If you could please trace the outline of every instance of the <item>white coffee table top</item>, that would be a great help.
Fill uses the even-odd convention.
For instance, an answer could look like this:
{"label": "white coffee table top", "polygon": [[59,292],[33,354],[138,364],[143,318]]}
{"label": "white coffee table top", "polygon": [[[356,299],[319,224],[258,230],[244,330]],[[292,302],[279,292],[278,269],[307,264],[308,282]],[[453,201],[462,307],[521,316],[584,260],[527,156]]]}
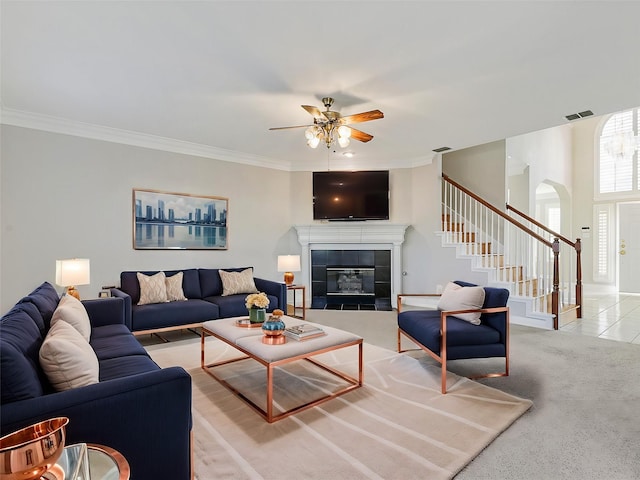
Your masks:
{"label": "white coffee table top", "polygon": [[236,345],[250,354],[267,362],[272,363],[317,351],[327,349],[348,343],[362,341],[362,337],[349,332],[283,315],[282,319],[287,327],[302,324],[316,325],[325,331],[327,335],[300,341],[288,338],[285,344],[271,345],[262,343],[263,331],[259,328],[252,328],[240,327],[236,325],[236,320],[246,317],[237,317],[208,321],[203,323],[203,328],[220,337],[224,338],[226,342]]}

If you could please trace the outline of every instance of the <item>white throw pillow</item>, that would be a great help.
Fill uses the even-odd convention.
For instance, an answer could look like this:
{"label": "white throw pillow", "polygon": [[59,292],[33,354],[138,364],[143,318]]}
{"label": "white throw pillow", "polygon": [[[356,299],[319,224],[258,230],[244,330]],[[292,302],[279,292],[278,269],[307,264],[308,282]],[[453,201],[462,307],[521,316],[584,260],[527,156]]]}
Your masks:
{"label": "white throw pillow", "polygon": [[99,382],[99,365],[98,360],[91,346],[74,327],[62,320],[58,320],[50,329],[39,351],[40,363],[48,379],[56,391],[62,391],[93,384]]}
{"label": "white throw pillow", "polygon": [[166,277],[166,291],[167,301],[186,301],[187,299],[184,294],[182,286],[183,278],[183,272],[180,272],[170,277]]}
{"label": "white throw pillow", "polygon": [[65,294],[61,299],[51,318],[51,326],[55,325],[58,321],[62,320],[66,322],[77,330],[87,342],[90,340],[91,332],[91,325],[88,314],[83,304],[72,295]]}
{"label": "white throw pillow", "polygon": [[[442,311],[462,310],[471,309],[481,309],[484,303],[485,293],[484,288],[480,286],[468,287],[463,287],[450,281],[446,286],[439,301],[437,308]],[[470,313],[454,315],[456,317],[476,325],[481,323],[480,319],[481,313]]]}
{"label": "white throw pillow", "polygon": [[166,278],[164,272],[159,272],[151,276],[145,275],[137,271],[137,276],[140,288],[140,298],[137,305],[140,305],[158,303],[163,303],[167,302],[166,283]]}
{"label": "white throw pillow", "polygon": [[220,269],[219,272],[223,287],[223,291],[222,296],[238,294],[258,293],[253,276],[253,268],[248,268],[239,272],[228,272]]}

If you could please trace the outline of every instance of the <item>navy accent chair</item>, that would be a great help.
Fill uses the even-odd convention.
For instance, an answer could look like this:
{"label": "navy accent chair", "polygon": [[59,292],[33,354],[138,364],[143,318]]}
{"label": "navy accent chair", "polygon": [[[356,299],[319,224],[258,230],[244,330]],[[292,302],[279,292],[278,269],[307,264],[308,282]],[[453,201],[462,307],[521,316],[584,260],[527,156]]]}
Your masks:
{"label": "navy accent chair", "polygon": [[[509,375],[509,309],[507,305],[509,291],[501,288],[485,287],[485,299],[481,309],[448,311],[432,310],[412,310],[402,311],[402,297],[439,296],[439,294],[398,294],[398,353],[410,350],[401,348],[401,339],[403,335],[410,339],[429,355],[441,364],[441,393],[446,394],[446,369],[448,360],[501,357],[505,358],[505,372],[469,377],[474,379]],[[481,312],[480,325],[475,325],[454,316],[458,313]],[[476,285],[461,281],[454,281],[461,286],[476,286]]]}

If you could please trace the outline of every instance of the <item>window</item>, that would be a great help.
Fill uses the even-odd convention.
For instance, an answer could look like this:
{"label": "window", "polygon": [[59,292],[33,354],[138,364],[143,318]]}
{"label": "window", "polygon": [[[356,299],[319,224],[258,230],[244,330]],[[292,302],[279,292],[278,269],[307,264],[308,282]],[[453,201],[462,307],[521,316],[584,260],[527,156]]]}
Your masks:
{"label": "window", "polygon": [[640,129],[640,109],[636,108],[612,115],[603,126],[599,139],[599,183],[597,191],[601,195],[609,196],[613,194],[636,193],[640,191],[638,180],[640,173],[640,163],[638,159],[638,133]]}
{"label": "window", "polygon": [[594,282],[603,283],[611,283],[613,280],[613,268],[611,267],[615,254],[613,251],[614,243],[611,239],[615,238],[613,228],[613,204],[594,205],[594,254],[593,277]]}
{"label": "window", "polygon": [[596,200],[608,202],[594,205],[593,281],[597,283],[611,283],[615,281],[616,257],[616,231],[615,202],[640,198],[640,134],[640,107],[611,115],[602,126],[602,130],[597,138],[598,144],[596,148],[597,158],[594,174],[597,179],[595,194]]}

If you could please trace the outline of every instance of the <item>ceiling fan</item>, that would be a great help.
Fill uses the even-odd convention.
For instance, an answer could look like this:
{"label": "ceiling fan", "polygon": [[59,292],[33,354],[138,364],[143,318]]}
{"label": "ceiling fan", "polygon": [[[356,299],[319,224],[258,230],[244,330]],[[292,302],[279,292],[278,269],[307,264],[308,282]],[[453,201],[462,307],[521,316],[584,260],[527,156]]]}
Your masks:
{"label": "ceiling fan", "polygon": [[303,108],[314,117],[313,124],[283,127],[273,127],[268,130],[279,130],[297,128],[307,128],[305,135],[308,145],[312,148],[316,148],[322,140],[329,149],[336,141],[337,134],[337,143],[343,148],[349,145],[350,138],[366,143],[371,140],[373,136],[349,126],[350,124],[359,123],[384,118],[384,114],[378,109],[346,116],[343,117],[340,113],[330,109],[335,99],[326,96],[322,101],[327,110],[323,111],[314,106],[302,105]]}

